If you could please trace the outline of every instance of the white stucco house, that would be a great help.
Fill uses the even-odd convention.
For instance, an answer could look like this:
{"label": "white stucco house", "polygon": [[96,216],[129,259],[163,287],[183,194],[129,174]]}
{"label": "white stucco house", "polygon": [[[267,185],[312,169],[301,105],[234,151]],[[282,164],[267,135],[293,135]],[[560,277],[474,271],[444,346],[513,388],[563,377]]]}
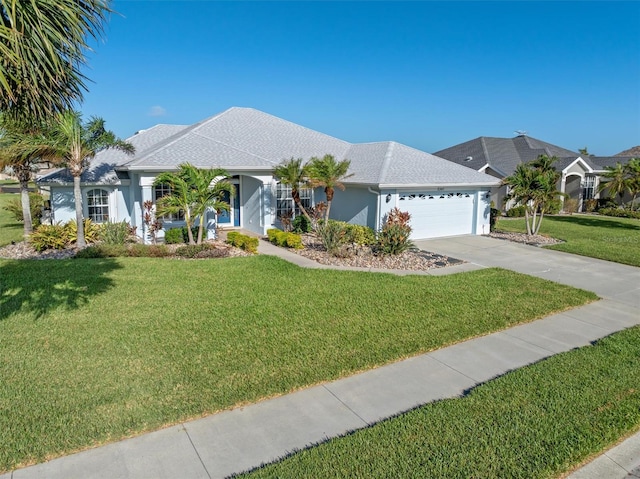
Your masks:
{"label": "white stucco house", "polygon": [[[148,240],[143,221],[143,203],[148,200],[155,201],[167,192],[162,186],[153,186],[156,176],[162,171],[175,171],[180,163],[188,162],[200,168],[225,168],[238,193],[231,200],[231,212],[219,217],[212,211],[207,214],[208,237],[215,235],[215,226],[245,229],[261,235],[268,229],[279,225],[278,215],[294,208],[290,190],[277,182],[272,173],[273,167],[289,158],[302,158],[306,161],[315,156],[334,155],[337,160],[348,159],[351,163],[345,191],[336,191],[331,212],[332,218],[380,229],[386,213],[395,207],[412,214],[413,239],[468,234],[484,234],[489,232],[490,189],[499,186],[499,180],[469,168],[395,142],[353,144],[321,133],[253,109],[234,107],[191,126],[160,124],[126,139],[136,147],[136,155],[130,156],[116,150],[106,150],[97,154],[81,178],[84,215],[96,222],[125,221],[136,227],[139,235]],[[74,204],[71,177],[66,169],[59,169],[39,178],[41,188],[49,189],[53,220],[62,223],[74,218]],[[323,190],[304,191],[304,201],[310,204],[325,200]],[[163,219],[164,230],[185,224],[178,217]]]}

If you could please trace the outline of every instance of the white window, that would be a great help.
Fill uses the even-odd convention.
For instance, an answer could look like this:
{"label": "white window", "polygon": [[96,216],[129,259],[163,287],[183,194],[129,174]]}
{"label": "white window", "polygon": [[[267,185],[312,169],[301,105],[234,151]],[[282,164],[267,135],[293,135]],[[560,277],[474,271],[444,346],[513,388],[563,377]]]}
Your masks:
{"label": "white window", "polygon": [[[300,214],[300,210],[293,200],[291,187],[288,185],[284,185],[278,182],[276,186],[276,216],[279,218],[290,214],[294,217]],[[300,201],[305,209],[312,207],[312,188],[299,188]]]}
{"label": "white window", "polygon": [[[157,201],[163,197],[169,195],[171,192],[171,187],[167,184],[159,184],[154,187],[154,201],[157,205]],[[181,210],[177,213],[168,214],[160,216],[159,219],[166,221],[180,221],[184,220],[184,211]]]}
{"label": "white window", "polygon": [[582,198],[585,200],[589,199],[593,199],[595,192],[595,176],[588,175],[583,179]]}
{"label": "white window", "polygon": [[102,189],[94,189],[87,192],[87,208],[88,218],[92,220],[95,223],[104,223],[109,221],[109,192]]}

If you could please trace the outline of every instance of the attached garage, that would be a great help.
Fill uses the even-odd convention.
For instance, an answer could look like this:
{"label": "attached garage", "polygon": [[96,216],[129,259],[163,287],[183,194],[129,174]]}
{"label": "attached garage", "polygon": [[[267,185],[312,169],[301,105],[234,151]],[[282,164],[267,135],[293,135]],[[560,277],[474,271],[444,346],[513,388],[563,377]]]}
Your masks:
{"label": "attached garage", "polygon": [[460,190],[456,191],[432,191],[401,193],[398,198],[398,208],[411,214],[412,238],[419,239],[470,234],[474,234],[476,191],[469,191]]}

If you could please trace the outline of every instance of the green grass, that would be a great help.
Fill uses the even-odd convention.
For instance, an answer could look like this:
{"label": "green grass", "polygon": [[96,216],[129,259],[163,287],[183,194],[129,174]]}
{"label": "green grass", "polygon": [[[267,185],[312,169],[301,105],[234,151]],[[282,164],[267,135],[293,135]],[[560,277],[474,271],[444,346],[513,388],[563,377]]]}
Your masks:
{"label": "green grass", "polygon": [[23,224],[16,222],[12,215],[7,211],[3,207],[13,200],[20,197],[19,195],[10,193],[0,193],[0,247],[9,244],[13,241],[22,241],[23,237]]}
{"label": "green grass", "polygon": [[41,261],[0,261],[0,445],[0,471],[198,416],[339,377],[542,316],[596,299],[591,293],[496,268],[442,277],[410,276],[302,269],[273,257],[259,256],[205,261],[168,260],[143,258]]}
{"label": "green grass", "polygon": [[[547,248],[552,249],[616,262],[640,267],[640,220],[591,215],[574,215],[570,216],[555,216],[545,217],[539,233],[566,241],[566,243],[551,246]],[[500,218],[496,228],[501,231],[518,232],[526,232],[524,219],[508,219]]]}
{"label": "green grass", "polygon": [[640,425],[640,328],[636,327],[601,340],[596,345],[570,351],[508,374],[478,387],[464,397],[433,403],[369,428],[298,453],[285,460],[243,476],[249,478],[472,478],[555,478],[612,445],[620,438],[637,430]]}

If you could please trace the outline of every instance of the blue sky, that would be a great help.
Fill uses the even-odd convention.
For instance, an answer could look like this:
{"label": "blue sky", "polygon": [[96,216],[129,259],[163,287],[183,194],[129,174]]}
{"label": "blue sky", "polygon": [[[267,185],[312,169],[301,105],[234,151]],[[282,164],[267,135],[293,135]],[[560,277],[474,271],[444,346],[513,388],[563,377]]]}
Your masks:
{"label": "blue sky", "polygon": [[159,123],[192,124],[233,106],[252,107],[350,142],[397,141],[430,153],[479,136],[513,137],[516,130],[526,130],[529,135],[574,150],[587,146],[592,154],[612,155],[640,143],[640,2],[548,1],[536,2],[324,1],[143,1],[116,0],[112,6],[122,15],[111,17],[104,40],[95,45],[86,73],[92,82],[80,108],[85,115],[100,115],[121,138]]}

